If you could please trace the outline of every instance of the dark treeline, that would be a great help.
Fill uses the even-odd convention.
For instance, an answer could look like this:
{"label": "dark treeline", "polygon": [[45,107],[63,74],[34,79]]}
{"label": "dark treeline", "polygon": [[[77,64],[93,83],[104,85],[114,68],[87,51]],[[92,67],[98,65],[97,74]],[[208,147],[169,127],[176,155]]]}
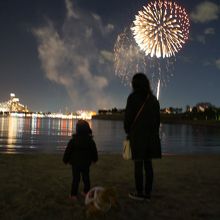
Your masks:
{"label": "dark treeline", "polygon": [[[184,112],[182,108],[176,108],[172,107],[166,108],[161,109],[161,118],[163,119],[172,118],[176,120],[220,120],[220,108],[213,105],[209,103],[203,102],[201,102],[192,107],[191,108],[188,104]],[[115,107],[111,109],[102,109],[98,110],[98,115],[123,115],[125,110],[126,109],[118,109]]]}
{"label": "dark treeline", "polygon": [[106,115],[110,114],[108,115],[115,114],[123,114],[125,111],[125,109],[118,109],[115,107],[111,109],[102,109],[98,110],[98,114],[108,114]]}

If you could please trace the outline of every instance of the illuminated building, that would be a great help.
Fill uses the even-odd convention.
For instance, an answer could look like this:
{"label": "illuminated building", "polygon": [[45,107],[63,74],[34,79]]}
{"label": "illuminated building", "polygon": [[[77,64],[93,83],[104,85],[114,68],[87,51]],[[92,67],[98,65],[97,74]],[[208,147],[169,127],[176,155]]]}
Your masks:
{"label": "illuminated building", "polygon": [[10,95],[10,99],[8,101],[0,103],[0,112],[25,112],[29,112],[28,108],[19,102],[19,98],[16,97],[14,93],[11,93]]}
{"label": "illuminated building", "polygon": [[52,113],[34,112],[30,112],[27,107],[27,106],[22,105],[19,101],[19,98],[16,97],[14,93],[11,93],[10,96],[10,100],[0,103],[0,113],[4,115],[5,112],[7,116],[8,115],[14,117],[24,117],[41,118],[45,118],[43,117],[50,118],[70,119],[92,119],[92,116],[97,114],[93,111],[83,110],[76,111],[76,113],[62,114],[64,113]]}

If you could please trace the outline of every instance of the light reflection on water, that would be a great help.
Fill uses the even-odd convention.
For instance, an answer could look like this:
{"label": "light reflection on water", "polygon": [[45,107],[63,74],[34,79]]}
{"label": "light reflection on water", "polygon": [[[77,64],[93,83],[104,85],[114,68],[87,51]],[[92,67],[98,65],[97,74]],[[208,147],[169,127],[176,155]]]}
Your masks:
{"label": "light reflection on water", "polygon": [[[5,153],[62,153],[73,132],[75,131],[76,120],[72,119],[62,119],[40,118],[27,118],[5,117],[0,117],[0,152]],[[163,153],[170,154],[213,154],[220,153],[220,128],[201,126],[196,126],[176,124],[161,124],[160,133]],[[120,121],[90,120],[89,123],[93,131],[94,138],[97,144],[97,147],[100,152],[105,152],[112,153],[114,152],[121,153],[121,144],[125,136],[123,128],[123,123]]]}

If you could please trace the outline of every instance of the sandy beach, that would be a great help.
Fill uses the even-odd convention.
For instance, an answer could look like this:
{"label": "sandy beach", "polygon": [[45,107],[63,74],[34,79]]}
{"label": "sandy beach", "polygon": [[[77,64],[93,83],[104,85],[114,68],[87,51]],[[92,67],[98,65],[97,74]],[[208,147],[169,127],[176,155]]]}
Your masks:
{"label": "sandy beach", "polygon": [[[220,190],[219,186],[220,180],[220,155],[212,156],[165,156],[160,160],[154,160],[155,177],[154,188],[151,201],[147,203],[134,201],[128,198],[128,193],[133,190],[133,165],[132,161],[124,161],[121,157],[121,155],[100,155],[99,162],[91,167],[91,180],[92,186],[97,186],[114,187],[117,193],[118,199],[120,206],[118,209],[112,209],[105,215],[98,219],[119,219],[123,220],[132,219],[184,219],[189,219],[198,220],[203,219],[212,220],[216,220],[220,219]],[[72,202],[68,200],[71,181],[71,173],[70,166],[65,166],[62,162],[62,155],[30,154],[22,154],[16,155],[0,154],[0,170],[1,176],[0,187],[1,191],[0,196],[0,220],[13,219],[78,219],[76,220],[86,219],[84,201],[82,197],[76,202]]]}

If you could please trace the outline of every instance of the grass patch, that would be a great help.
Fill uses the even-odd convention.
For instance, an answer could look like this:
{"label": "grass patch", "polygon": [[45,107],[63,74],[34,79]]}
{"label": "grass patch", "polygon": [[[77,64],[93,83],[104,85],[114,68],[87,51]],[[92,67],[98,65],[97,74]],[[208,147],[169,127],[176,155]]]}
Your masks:
{"label": "grass patch", "polygon": [[[174,220],[189,219],[197,220],[204,219],[219,220],[220,218],[220,156],[166,156],[161,160],[154,160],[155,179],[152,200],[150,203],[137,202],[129,199],[127,195],[130,191],[134,189],[133,170],[133,165],[132,161],[126,161],[122,160],[120,155],[100,155],[99,162],[91,167],[91,180],[92,186],[116,187],[120,208],[116,210],[112,210],[99,219],[118,219],[122,220],[133,219],[153,219],[151,220],[164,219]],[[62,162],[62,155],[10,155],[0,154],[0,220],[11,219],[21,220],[30,219],[72,219],[77,220],[86,219],[84,203],[83,198],[78,202],[73,203],[68,200],[68,196],[70,191],[71,177],[71,171],[70,166],[65,166]]]}

